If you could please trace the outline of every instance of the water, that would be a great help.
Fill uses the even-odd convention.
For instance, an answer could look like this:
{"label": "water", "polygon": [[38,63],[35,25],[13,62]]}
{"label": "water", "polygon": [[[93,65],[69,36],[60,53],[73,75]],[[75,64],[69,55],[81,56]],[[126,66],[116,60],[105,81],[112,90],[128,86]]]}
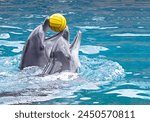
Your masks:
{"label": "water", "polygon": [[[150,104],[150,27],[149,15],[150,9],[150,2],[147,0],[131,0],[126,1],[114,0],[110,1],[90,0],[86,1],[76,0],[38,0],[34,1],[28,0],[0,0],[0,104],[83,104],[129,104]],[[81,69],[79,74],[65,72],[44,77],[35,77],[34,75],[38,74],[43,70],[38,67],[29,67],[22,71],[18,69],[23,46],[28,36],[35,27],[44,21],[45,17],[56,12],[60,12],[67,18],[72,41],[78,30],[81,30],[83,34],[80,51]],[[53,34],[50,30],[47,35],[48,36]]]}

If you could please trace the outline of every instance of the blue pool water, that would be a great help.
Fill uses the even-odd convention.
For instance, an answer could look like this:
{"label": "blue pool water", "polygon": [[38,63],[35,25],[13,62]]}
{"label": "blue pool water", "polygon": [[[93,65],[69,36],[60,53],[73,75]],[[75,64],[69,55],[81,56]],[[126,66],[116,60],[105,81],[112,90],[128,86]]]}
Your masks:
{"label": "blue pool water", "polygon": [[[150,7],[150,0],[129,0],[125,1],[115,0],[108,0],[104,1],[100,0],[85,0],[87,1],[79,0],[0,0],[0,104],[80,104],[96,104],[94,105],[101,104],[150,104],[150,20]],[[39,73],[40,73],[42,69],[35,67],[30,67],[20,72],[18,68],[23,47],[28,36],[35,27],[43,22],[46,17],[56,12],[60,12],[67,18],[72,40],[79,29],[83,34],[81,43],[80,54],[81,68],[79,74],[66,72],[44,77],[42,78],[32,76]],[[47,37],[55,33],[49,31]]]}

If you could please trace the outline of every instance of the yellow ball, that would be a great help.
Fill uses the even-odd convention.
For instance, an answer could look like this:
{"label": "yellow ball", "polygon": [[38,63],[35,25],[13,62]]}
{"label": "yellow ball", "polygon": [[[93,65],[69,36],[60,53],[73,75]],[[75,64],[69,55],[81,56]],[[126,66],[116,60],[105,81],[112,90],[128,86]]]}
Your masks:
{"label": "yellow ball", "polygon": [[62,15],[58,13],[51,15],[49,19],[50,28],[54,31],[57,32],[63,31],[66,27],[67,22],[66,21],[65,17]]}

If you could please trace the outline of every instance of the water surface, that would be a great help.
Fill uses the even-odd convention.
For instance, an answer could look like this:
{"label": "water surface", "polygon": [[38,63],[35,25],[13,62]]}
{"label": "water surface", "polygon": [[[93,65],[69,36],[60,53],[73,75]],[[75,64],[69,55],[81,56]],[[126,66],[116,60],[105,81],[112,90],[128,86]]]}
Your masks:
{"label": "water surface", "polygon": [[[0,0],[0,87],[0,104],[83,104],[129,104],[150,104],[150,23],[149,8],[150,4],[149,0],[130,0],[132,1],[108,0],[104,1],[100,0],[90,0],[86,1],[76,0],[38,0],[34,1],[28,0]],[[67,19],[69,28],[71,35],[71,41],[73,39],[79,29],[83,33],[80,51],[81,68],[79,74],[73,73],[63,73],[41,78],[32,76],[40,73],[42,69],[38,67],[30,67],[20,72],[18,68],[23,47],[28,36],[35,27],[43,22],[46,17],[57,12],[62,13]],[[55,33],[50,31],[49,30],[47,37]]]}

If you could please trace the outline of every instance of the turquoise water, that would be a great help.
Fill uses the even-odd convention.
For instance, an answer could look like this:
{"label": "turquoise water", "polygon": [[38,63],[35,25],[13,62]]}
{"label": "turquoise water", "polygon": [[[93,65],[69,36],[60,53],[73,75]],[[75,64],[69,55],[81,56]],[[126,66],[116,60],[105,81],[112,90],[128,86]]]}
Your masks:
{"label": "turquoise water", "polygon": [[[86,1],[76,0],[5,0],[0,0],[0,104],[80,104],[96,104],[94,105],[101,104],[150,104],[150,20],[149,14],[150,10],[150,0],[129,0],[125,2],[118,0],[108,0],[104,1],[100,0],[88,0]],[[81,43],[80,54],[81,68],[79,74],[66,72],[44,77],[42,78],[32,76],[39,73],[43,70],[38,67],[30,67],[20,72],[18,68],[23,47],[28,36],[35,27],[43,22],[46,17],[56,12],[61,12],[67,19],[72,41],[76,33],[79,29],[83,34]],[[47,35],[49,36],[53,34],[50,30]]]}

